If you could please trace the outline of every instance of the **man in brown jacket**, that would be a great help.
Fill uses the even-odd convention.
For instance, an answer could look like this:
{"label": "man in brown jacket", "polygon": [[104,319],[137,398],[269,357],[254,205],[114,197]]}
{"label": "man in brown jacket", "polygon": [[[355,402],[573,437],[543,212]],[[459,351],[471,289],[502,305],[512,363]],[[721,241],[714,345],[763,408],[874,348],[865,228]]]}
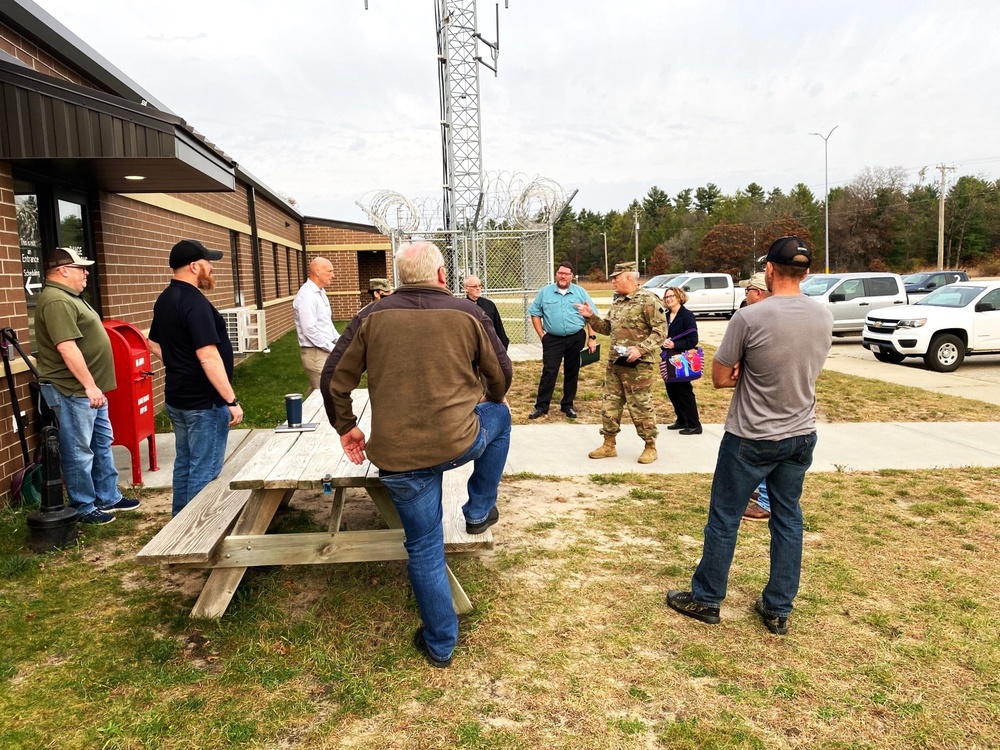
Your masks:
{"label": "man in brown jacket", "polygon": [[[505,395],[512,381],[512,368],[503,346],[484,312],[471,301],[454,297],[448,290],[443,258],[439,249],[429,241],[403,245],[394,258],[401,285],[394,293],[367,306],[356,315],[342,335],[324,367],[321,384],[327,415],[340,436],[346,456],[357,465],[368,457],[380,471],[380,477],[401,517],[409,559],[408,570],[423,624],[414,634],[414,644],[434,667],[449,666],[459,629],[446,573],[442,521],[442,472],[474,460],[474,469],[468,483],[469,500],[463,507],[468,534],[482,533],[498,521],[497,493],[509,446],[511,418]],[[367,371],[372,420],[370,441],[358,427],[350,394]]]}

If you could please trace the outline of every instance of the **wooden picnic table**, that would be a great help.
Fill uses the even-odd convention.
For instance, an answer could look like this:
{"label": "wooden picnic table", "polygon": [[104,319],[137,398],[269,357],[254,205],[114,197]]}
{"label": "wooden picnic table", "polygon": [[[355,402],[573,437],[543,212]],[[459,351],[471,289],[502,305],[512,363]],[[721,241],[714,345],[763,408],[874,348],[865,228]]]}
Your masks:
{"label": "wooden picnic table", "polygon": [[[303,421],[318,424],[314,431],[290,432],[255,429],[226,464],[223,473],[162,529],[138,555],[141,560],[163,562],[180,567],[208,568],[212,570],[192,611],[192,616],[218,618],[223,615],[248,567],[267,565],[325,564],[407,559],[402,525],[397,512],[373,465],[368,462],[356,466],[344,455],[339,438],[326,417],[320,392],[313,392],[303,403]],[[461,508],[467,498],[466,483],[472,469],[471,463],[444,474],[443,508],[446,554],[475,554],[492,548],[492,533],[467,535]],[[266,533],[278,509],[291,500],[295,491],[322,489],[331,495],[330,521],[326,531],[271,534]],[[389,528],[340,531],[346,492],[349,487],[364,488]],[[367,390],[356,390],[353,395],[359,427],[369,436],[371,418]],[[472,604],[449,567],[447,572],[457,613],[471,612]]]}

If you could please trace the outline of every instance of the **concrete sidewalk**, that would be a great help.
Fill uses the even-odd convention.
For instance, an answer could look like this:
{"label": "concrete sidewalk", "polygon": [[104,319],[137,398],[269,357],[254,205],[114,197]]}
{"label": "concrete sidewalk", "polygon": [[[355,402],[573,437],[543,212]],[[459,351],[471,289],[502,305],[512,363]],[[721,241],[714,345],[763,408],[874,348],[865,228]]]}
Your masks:
{"label": "concrete sidewalk", "polygon": [[[820,424],[817,428],[819,440],[811,472],[864,471],[887,468],[904,469],[954,468],[969,466],[1000,466],[1000,424],[991,422],[962,423],[852,423]],[[598,425],[567,424],[523,425],[513,427],[511,446],[505,473],[512,474],[526,472],[542,475],[580,477],[598,473],[712,473],[723,432],[722,425],[704,425],[704,434],[695,436],[682,436],[661,426],[657,443],[659,458],[654,464],[640,465],[636,461],[644,446],[631,424],[625,424],[618,438],[618,458],[593,460],[586,455],[602,443]],[[172,433],[156,436],[159,471],[149,472],[145,442],[142,448],[142,474],[144,486],[152,488],[170,488],[174,453]],[[117,445],[114,450],[122,484],[131,483],[130,453]],[[230,453],[250,433],[247,429],[231,432],[228,449]]]}
{"label": "concrete sidewalk", "polygon": [[[970,466],[1000,466],[1000,422],[932,422],[928,423],[838,423],[817,425],[819,440],[811,471],[817,472],[947,468]],[[618,458],[591,461],[587,454],[602,443],[598,425],[566,423],[514,426],[505,474],[528,472],[543,475],[581,477],[597,473],[713,473],[723,425],[705,425],[702,436],[682,436],[661,426],[657,443],[659,460],[647,466],[635,462],[644,445],[627,419],[618,438]],[[1000,369],[991,361],[967,363],[961,375],[937,373],[921,368],[917,362],[897,366],[878,362],[854,340],[836,339],[824,368],[862,377],[876,378],[933,391],[1000,404]],[[159,471],[149,472],[146,444],[142,442],[142,474],[145,487],[170,488],[174,453],[173,434],[161,434],[156,437]],[[701,319],[698,327],[703,340],[717,346],[725,330],[725,320]],[[512,362],[541,360],[540,344],[512,344],[509,353]],[[117,445],[114,450],[122,484],[131,483],[129,451]],[[227,457],[248,434],[249,430],[236,430],[230,434]]]}

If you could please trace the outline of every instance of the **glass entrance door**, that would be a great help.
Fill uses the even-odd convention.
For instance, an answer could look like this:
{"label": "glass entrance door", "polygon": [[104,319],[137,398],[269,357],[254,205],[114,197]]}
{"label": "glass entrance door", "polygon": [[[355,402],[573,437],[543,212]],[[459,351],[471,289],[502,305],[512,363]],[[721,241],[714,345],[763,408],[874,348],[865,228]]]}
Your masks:
{"label": "glass entrance door", "polygon": [[[41,180],[14,179],[16,214],[21,255],[23,283],[29,327],[33,331],[35,306],[44,281],[45,263],[55,246],[69,248],[92,260],[96,260],[89,223],[89,214],[85,196],[69,189],[53,185]],[[88,285],[83,297],[99,312],[99,275],[96,265],[90,267]]]}

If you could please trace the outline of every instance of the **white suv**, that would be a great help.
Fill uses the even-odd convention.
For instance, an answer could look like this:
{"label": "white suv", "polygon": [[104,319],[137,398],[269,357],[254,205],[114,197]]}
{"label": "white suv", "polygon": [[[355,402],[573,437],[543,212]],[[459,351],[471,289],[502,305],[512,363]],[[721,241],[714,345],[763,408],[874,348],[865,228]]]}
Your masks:
{"label": "white suv", "polygon": [[970,281],[950,284],[931,293],[913,305],[873,312],[867,316],[863,336],[863,347],[872,351],[878,361],[898,363],[908,356],[922,356],[928,368],[941,372],[950,372],[957,369],[967,355],[1000,353],[1000,281]]}
{"label": "white suv", "polygon": [[898,274],[871,272],[856,272],[858,273],[810,274],[799,284],[803,293],[828,307],[834,317],[833,336],[858,335],[864,328],[866,315],[879,308],[906,305],[907,299],[902,279]]}

